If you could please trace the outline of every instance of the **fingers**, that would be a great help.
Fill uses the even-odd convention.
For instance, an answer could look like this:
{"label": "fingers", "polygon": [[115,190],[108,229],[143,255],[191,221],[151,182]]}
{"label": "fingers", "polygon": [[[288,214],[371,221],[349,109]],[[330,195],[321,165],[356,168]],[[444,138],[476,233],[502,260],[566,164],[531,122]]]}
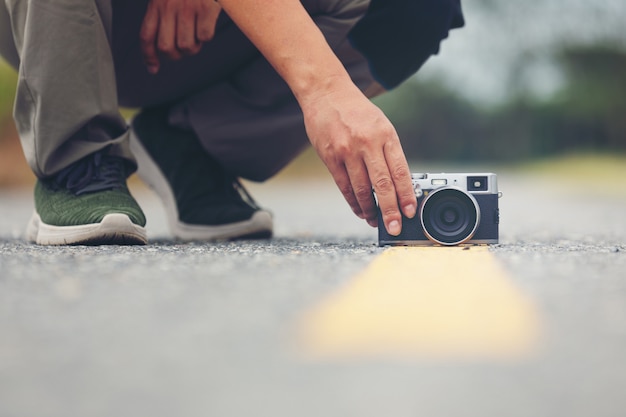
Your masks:
{"label": "fingers", "polygon": [[197,20],[196,33],[195,35],[198,42],[207,42],[213,39],[216,30],[216,26],[219,15],[221,12],[221,7],[218,2],[215,1],[203,2],[204,7],[198,12]]}
{"label": "fingers", "polygon": [[417,210],[417,202],[411,179],[410,171],[398,138],[385,142],[382,149],[375,149],[371,157],[365,156],[364,160],[366,165],[349,165],[349,171],[353,192],[365,219],[370,225],[377,226],[378,211],[371,190],[375,191],[384,226],[389,234],[396,236],[400,234],[402,227],[402,213],[408,218],[414,217]]}
{"label": "fingers", "polygon": [[415,217],[417,207],[417,203],[411,180],[410,171],[398,142],[397,146],[387,145],[386,151],[380,152],[372,158],[356,155],[345,160],[345,164],[337,164],[328,167],[341,192],[355,214],[359,217],[364,219],[373,227],[378,226],[378,208],[372,192],[374,190],[378,201],[384,225],[389,234],[396,236],[401,233],[402,223],[402,213],[409,218]]}
{"label": "fingers", "polygon": [[367,168],[362,159],[358,159],[352,158],[346,163],[346,167],[350,181],[350,190],[358,206],[358,210],[361,218],[365,219],[374,228],[377,224],[377,211],[372,189],[372,184],[369,177]]}
{"label": "fingers", "polygon": [[168,58],[174,60],[180,59],[182,57],[182,53],[177,49],[177,14],[171,13],[165,13],[160,16],[160,21],[157,42],[158,50]]}
{"label": "fingers", "polygon": [[174,54],[168,55],[169,58],[174,59],[179,59],[183,56],[196,54],[200,51],[202,44],[196,37],[196,14],[190,11],[186,10],[181,12],[177,15],[176,26],[176,36]]}
{"label": "fingers", "polygon": [[414,188],[412,182],[410,170],[400,143],[399,139],[396,141],[385,143],[384,152],[386,161],[394,186],[399,206],[406,217],[411,218],[415,216],[417,209],[417,201]]}
{"label": "fingers", "polygon": [[385,160],[381,154],[381,158],[373,161],[368,167],[371,182],[377,198],[384,225],[388,233],[395,236],[400,234],[402,226],[402,217],[399,208],[395,185],[390,173],[390,171]]}
{"label": "fingers", "polygon": [[141,26],[140,35],[140,44],[144,62],[148,70],[152,74],[156,74],[160,67],[160,63],[157,52],[156,44],[156,40],[159,27],[159,17],[157,9],[149,6]]}
{"label": "fingers", "polygon": [[[413,188],[409,168],[398,140],[387,142],[379,147],[364,149],[359,152],[342,153],[335,149],[334,156],[329,158],[323,158],[339,189],[354,213],[373,227],[378,226],[378,210],[380,209],[384,226],[389,234],[396,236],[400,234],[402,227],[402,214],[409,218],[415,217],[417,209],[417,202]],[[374,190],[378,203],[378,207],[372,191]]]}
{"label": "fingers", "polygon": [[151,74],[156,74],[160,68],[159,52],[171,59],[180,59],[181,53],[177,50],[176,39],[176,26],[177,28],[176,15],[173,13],[167,13],[150,3],[143,21],[140,33],[140,43],[144,61],[147,68]]}
{"label": "fingers", "polygon": [[217,2],[197,1],[183,4],[167,0],[152,0],[149,4],[142,25],[140,33],[140,43],[144,61],[149,73],[156,74],[160,68],[159,53],[173,60],[178,60],[184,56],[197,54],[202,49],[202,43],[211,40],[214,36],[216,23],[222,8]]}

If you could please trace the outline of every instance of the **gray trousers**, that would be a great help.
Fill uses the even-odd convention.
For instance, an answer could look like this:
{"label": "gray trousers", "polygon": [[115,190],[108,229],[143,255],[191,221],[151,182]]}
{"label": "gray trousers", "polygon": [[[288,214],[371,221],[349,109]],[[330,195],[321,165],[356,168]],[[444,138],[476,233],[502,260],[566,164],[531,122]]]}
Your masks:
{"label": "gray trousers", "polygon": [[[91,153],[107,147],[111,153],[133,160],[128,145],[128,125],[119,112],[119,106],[144,107],[166,104],[170,106],[170,124],[195,131],[206,150],[235,175],[261,182],[275,174],[308,145],[301,112],[289,88],[257,50],[224,13],[219,17],[215,39],[205,44],[199,54],[176,62],[164,61],[158,75],[149,75],[143,64],[139,44],[139,29],[149,0],[5,0],[0,6],[0,54],[19,70],[14,116],[26,158],[34,173],[41,178],[52,175],[70,164]],[[358,86],[371,96],[382,91],[372,77],[365,59],[351,47],[346,37],[349,31],[367,10],[369,0],[301,0]]]}

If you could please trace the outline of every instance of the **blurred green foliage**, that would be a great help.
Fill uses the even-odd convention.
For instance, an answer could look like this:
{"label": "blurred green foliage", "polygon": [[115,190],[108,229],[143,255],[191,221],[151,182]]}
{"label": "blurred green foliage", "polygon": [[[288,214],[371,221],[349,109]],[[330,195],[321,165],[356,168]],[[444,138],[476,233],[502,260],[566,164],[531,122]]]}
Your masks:
{"label": "blurred green foliage", "polygon": [[435,80],[421,81],[412,80],[401,88],[375,100],[395,123],[409,160],[485,161],[514,161],[560,154],[567,152],[615,152],[626,154],[626,50],[617,46],[601,45],[565,46],[555,54],[555,60],[564,77],[564,82],[560,90],[547,99],[540,99],[520,89],[513,89],[507,102],[498,106],[482,107],[468,101],[442,83]]}
{"label": "blurred green foliage", "polygon": [[[468,161],[517,161],[578,151],[626,153],[626,52],[623,47],[600,44],[579,46],[573,45],[563,47],[555,53],[555,60],[564,77],[562,88],[547,99],[539,99],[521,89],[513,89],[508,101],[497,106],[480,106],[463,97],[444,84],[435,80],[421,81],[413,79],[397,90],[375,100],[393,121],[403,141],[403,146],[410,160]],[[14,97],[17,74],[14,69],[0,61],[0,133],[9,121]]]}
{"label": "blurred green foliage", "polygon": [[12,111],[16,85],[17,77],[16,71],[6,63],[0,59],[0,132],[2,129],[2,125],[10,115]]}

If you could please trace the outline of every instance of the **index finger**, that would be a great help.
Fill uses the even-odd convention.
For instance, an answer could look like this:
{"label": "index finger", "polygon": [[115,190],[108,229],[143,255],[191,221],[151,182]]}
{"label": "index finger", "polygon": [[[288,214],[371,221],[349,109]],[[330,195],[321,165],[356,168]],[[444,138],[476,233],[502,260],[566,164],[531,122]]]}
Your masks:
{"label": "index finger", "polygon": [[373,161],[368,166],[368,170],[373,187],[375,191],[384,225],[388,233],[395,236],[400,234],[402,227],[402,214],[409,218],[415,217],[417,209],[417,202],[413,188],[409,168],[398,140],[389,142],[383,146],[384,159]]}
{"label": "index finger", "polygon": [[408,164],[400,143],[399,138],[396,142],[388,142],[384,147],[385,158],[393,181],[399,206],[406,217],[411,219],[415,216],[417,209],[417,200],[412,182],[411,173]]}
{"label": "index finger", "polygon": [[375,192],[385,228],[390,235],[396,236],[400,234],[402,227],[402,216],[399,209],[395,186],[385,160],[381,158],[372,162],[367,165],[367,170],[370,175],[370,180]]}
{"label": "index finger", "polygon": [[153,74],[157,73],[160,67],[160,63],[157,52],[156,43],[159,22],[157,9],[148,6],[148,8],[141,27],[140,34],[140,44],[144,62],[149,72]]}

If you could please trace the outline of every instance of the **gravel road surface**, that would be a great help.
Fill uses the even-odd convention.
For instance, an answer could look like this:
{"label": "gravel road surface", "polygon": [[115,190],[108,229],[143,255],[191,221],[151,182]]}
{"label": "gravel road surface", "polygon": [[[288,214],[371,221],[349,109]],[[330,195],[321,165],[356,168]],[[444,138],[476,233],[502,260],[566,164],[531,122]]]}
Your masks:
{"label": "gravel road surface", "polygon": [[519,358],[409,358],[391,357],[315,360],[302,356],[292,341],[299,315],[345,285],[385,250],[376,246],[376,232],[353,216],[330,180],[277,181],[251,187],[256,199],[275,213],[276,238],[262,241],[182,244],[169,239],[162,210],[152,193],[136,187],[136,193],[148,216],[151,244],[144,247],[39,247],[22,241],[22,232],[33,208],[29,191],[0,192],[0,417],[218,416],[329,417],[402,417],[625,416],[626,402],[626,196],[602,192],[583,198],[575,188],[556,188],[517,174],[500,175],[501,244],[490,248],[517,290],[531,300],[541,320],[541,338],[538,350]]}

